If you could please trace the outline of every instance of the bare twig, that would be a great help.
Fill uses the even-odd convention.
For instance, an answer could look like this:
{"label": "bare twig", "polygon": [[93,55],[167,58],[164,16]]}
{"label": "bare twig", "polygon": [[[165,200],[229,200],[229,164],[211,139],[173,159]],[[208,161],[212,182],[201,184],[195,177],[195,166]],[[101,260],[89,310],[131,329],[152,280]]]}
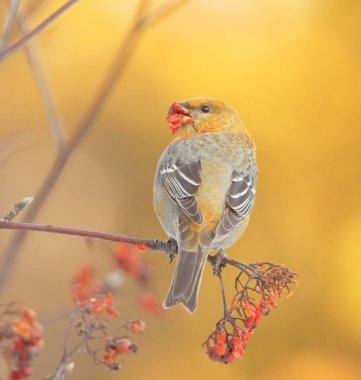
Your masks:
{"label": "bare twig", "polygon": [[[148,14],[141,16],[138,12],[124,42],[121,47],[112,67],[105,78],[101,87],[84,118],[69,140],[65,147],[57,156],[36,196],[32,206],[26,214],[24,220],[31,222],[35,218],[45,202],[63,171],[71,155],[79,145],[87,133],[89,131],[115,85],[123,73],[130,58],[135,49],[142,31],[151,26],[168,15],[188,0],[168,1],[165,6],[163,6]],[[8,274],[10,273],[12,264],[15,259],[17,250],[22,246],[26,236],[25,231],[17,231],[3,255],[3,260],[0,267],[0,291],[4,288],[3,284]],[[145,10],[144,0],[140,4],[140,9]]]}
{"label": "bare twig", "polygon": [[13,26],[20,3],[20,0],[12,0],[5,25],[3,34],[0,40],[0,52],[6,48],[11,31],[11,30]]}
{"label": "bare twig", "polygon": [[6,215],[2,218],[0,218],[0,222],[9,222],[11,221],[24,209],[33,201],[33,198],[31,197],[28,197],[24,198],[15,204],[13,210]]}
{"label": "bare twig", "polygon": [[94,238],[111,241],[135,245],[143,245],[153,250],[157,250],[162,251],[170,255],[178,253],[177,252],[175,245],[170,242],[137,238],[114,234],[110,233],[64,227],[38,224],[14,222],[4,222],[0,220],[0,229],[8,229],[34,231],[52,233],[79,236],[90,238]]}
{"label": "bare twig", "polygon": [[52,380],[62,380],[68,377],[68,371],[67,367],[69,363],[69,359],[68,348],[71,335],[74,327],[74,323],[78,315],[74,312],[70,315],[65,335],[64,342],[63,354],[60,362],[53,376],[52,375]]}
{"label": "bare twig", "polygon": [[[43,68],[42,68],[35,41],[30,41],[32,42],[24,46],[28,62],[33,74],[41,96],[42,101],[48,121],[54,142],[60,152],[64,147],[66,140],[62,121],[57,109],[54,98]],[[30,26],[28,20],[28,14],[24,11],[20,11],[17,17],[17,24],[24,35],[30,32]]]}
{"label": "bare twig", "polygon": [[[7,229],[23,231],[34,231],[38,232],[51,233],[92,238],[140,246],[144,246],[155,251],[161,251],[170,256],[171,257],[177,254],[177,245],[175,241],[171,239],[167,241],[164,241],[156,239],[144,239],[136,237],[131,237],[107,232],[103,232],[73,228],[69,227],[63,227],[50,225],[16,222],[5,222],[0,220],[0,229]],[[228,256],[223,256],[222,261],[222,267],[229,265],[241,270],[244,271],[244,268],[250,268],[251,266],[226,257]],[[208,255],[208,261],[213,267],[218,257],[218,256]],[[225,296],[223,298],[225,302]],[[256,271],[255,267],[253,270]]]}
{"label": "bare twig", "polygon": [[16,51],[26,45],[29,41],[40,33],[77,2],[80,0],[70,0],[67,2],[43,21],[26,35],[12,45],[0,52],[0,63],[10,56]]}
{"label": "bare twig", "polygon": [[229,314],[227,304],[225,291],[223,281],[222,275],[221,271],[218,275],[221,291],[223,305],[224,313],[224,319],[227,319]]}

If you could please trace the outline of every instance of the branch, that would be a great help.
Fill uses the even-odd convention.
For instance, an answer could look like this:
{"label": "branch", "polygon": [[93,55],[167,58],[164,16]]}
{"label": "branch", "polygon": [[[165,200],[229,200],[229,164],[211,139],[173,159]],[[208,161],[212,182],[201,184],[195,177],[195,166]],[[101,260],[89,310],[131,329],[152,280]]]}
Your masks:
{"label": "branch", "polygon": [[[91,230],[87,230],[74,228],[40,224],[16,222],[7,221],[4,218],[0,220],[0,229],[6,229],[22,231],[33,231],[67,235],[98,239],[128,244],[138,246],[144,246],[155,251],[161,251],[171,257],[177,254],[177,243],[173,240],[164,241],[157,239],[144,239],[136,237],[131,237],[107,232],[103,232]],[[222,266],[228,264],[239,269],[239,265],[244,266],[246,265],[228,258],[227,256],[222,256]],[[216,256],[209,255],[208,260],[213,267],[219,258]]]}
{"label": "branch", "polygon": [[43,21],[31,31],[19,40],[12,45],[1,52],[0,53],[0,63],[10,56],[16,51],[26,45],[29,41],[40,33],[77,2],[80,0],[70,0],[62,6]]}
{"label": "branch", "polygon": [[[221,249],[215,256],[208,256],[208,261],[212,265],[214,274],[218,276],[220,284],[224,311],[223,316],[216,324],[214,329],[203,344],[210,359],[223,363],[230,363],[237,358],[242,358],[249,341],[253,335],[256,327],[263,317],[268,315],[272,309],[278,308],[277,299],[292,295],[291,286],[297,285],[297,279],[298,275],[284,266],[266,262],[245,264],[229,259]],[[172,239],[166,241],[143,239],[102,232],[39,224],[7,222],[4,218],[0,223],[0,228],[26,230],[80,236],[124,243],[135,245],[138,249],[143,250],[147,247],[153,250],[162,251],[169,255],[171,259],[177,254],[177,243]],[[80,349],[89,339],[93,339],[91,330],[77,346],[69,353],[68,348],[68,343],[73,321],[69,321],[68,331],[66,335],[64,350],[62,358],[54,376],[47,377],[51,380],[64,380],[67,376],[68,363],[72,370],[72,365],[69,361],[70,357]],[[228,307],[222,276],[222,271],[227,264],[240,269],[235,281],[235,294],[229,308]],[[105,364],[111,369],[120,369],[119,364],[114,361],[113,354],[111,361],[105,360],[106,356],[97,361],[96,352],[87,346],[87,352],[93,353],[93,359],[100,363]],[[93,324],[88,325],[92,328],[97,325]],[[115,343],[118,338],[114,338]]]}
{"label": "branch", "polygon": [[[33,221],[41,209],[63,171],[70,157],[93,125],[98,115],[112,91],[116,83],[124,72],[127,64],[137,45],[139,38],[144,30],[170,14],[170,13],[188,0],[184,0],[170,1],[148,14],[143,15],[145,0],[140,2],[139,8],[142,12],[138,11],[136,16],[125,40],[121,47],[113,65],[106,76],[100,89],[91,105],[85,115],[83,120],[70,138],[62,151],[59,151],[57,156],[38,192],[32,205],[26,214],[24,219],[29,222]],[[22,245],[26,236],[26,231],[20,230],[14,235],[3,255],[3,259],[0,268],[0,293],[4,288],[4,283],[7,277],[10,272],[18,250]]]}
{"label": "branch", "polygon": [[0,220],[0,229],[6,229],[44,232],[49,233],[61,234],[91,238],[123,243],[134,245],[138,245],[145,246],[152,250],[162,251],[169,255],[173,255],[177,253],[176,245],[171,241],[168,242],[155,239],[154,240],[146,239],[142,239],[134,237],[130,237],[111,233],[80,229],[48,225],[28,223],[12,222],[8,222],[5,220]]}
{"label": "branch", "polygon": [[4,29],[3,35],[0,39],[0,52],[5,48],[6,48],[7,44],[16,16],[20,4],[20,0],[12,0],[8,14],[8,15]]}
{"label": "branch", "polygon": [[63,353],[61,360],[54,374],[51,378],[51,379],[56,380],[61,380],[65,379],[69,377],[67,372],[69,372],[68,370],[69,364],[70,364],[71,372],[73,368],[74,364],[73,364],[69,363],[68,349],[69,343],[76,318],[76,313],[72,312],[69,318],[69,319],[64,340],[64,344]]}
{"label": "branch", "polygon": [[9,222],[11,221],[24,209],[33,201],[33,198],[31,197],[27,197],[25,198],[24,198],[15,204],[13,210],[12,210],[6,215],[2,218],[1,217],[0,222]]}
{"label": "branch", "polygon": [[[63,123],[57,109],[56,103],[50,87],[43,69],[42,70],[38,52],[34,43],[34,41],[24,46],[24,48],[29,65],[35,79],[46,114],[53,139],[59,151],[63,149],[65,145],[65,132],[63,127]],[[28,15],[29,13],[24,10],[18,13],[16,22],[19,28],[24,35],[30,32],[31,29],[28,20]]]}
{"label": "branch", "polygon": [[[50,233],[82,237],[98,239],[133,245],[141,247],[146,247],[155,251],[161,251],[172,258],[178,253],[176,240],[171,239],[164,241],[157,239],[145,239],[106,232],[73,228],[49,225],[8,221],[4,217],[0,221],[0,229],[6,229],[22,231],[32,231]],[[221,258],[219,255],[208,255],[208,262],[217,270],[223,269],[227,265],[232,266],[244,272],[248,269],[253,272],[258,272],[254,265],[248,265],[229,258],[222,252]]]}

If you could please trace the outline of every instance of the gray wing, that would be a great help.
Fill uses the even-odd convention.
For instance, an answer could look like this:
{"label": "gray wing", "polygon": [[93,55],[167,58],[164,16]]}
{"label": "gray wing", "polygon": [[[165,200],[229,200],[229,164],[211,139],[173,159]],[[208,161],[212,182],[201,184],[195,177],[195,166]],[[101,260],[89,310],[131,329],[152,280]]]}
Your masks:
{"label": "gray wing", "polygon": [[256,173],[243,174],[235,170],[233,170],[231,178],[231,184],[227,194],[226,203],[227,203],[227,207],[217,227],[216,236],[220,237],[225,235],[232,231],[248,217],[251,211],[255,201],[256,187]]}
{"label": "gray wing", "polygon": [[200,161],[187,164],[177,162],[165,162],[163,166],[160,169],[160,176],[166,191],[170,197],[194,222],[199,224],[202,223],[202,216],[199,209],[196,197],[201,181],[200,173],[201,169],[201,165]]}

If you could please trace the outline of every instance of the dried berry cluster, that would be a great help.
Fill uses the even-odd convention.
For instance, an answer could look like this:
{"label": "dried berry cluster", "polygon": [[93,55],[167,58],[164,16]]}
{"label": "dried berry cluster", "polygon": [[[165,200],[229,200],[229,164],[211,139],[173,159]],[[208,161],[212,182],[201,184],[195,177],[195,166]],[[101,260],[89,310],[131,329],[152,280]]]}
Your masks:
{"label": "dried berry cluster", "polygon": [[[121,365],[118,361],[118,357],[137,352],[137,346],[126,336],[114,336],[108,332],[109,322],[109,318],[118,318],[119,314],[115,307],[114,299],[111,293],[104,291],[99,280],[95,276],[94,271],[88,267],[84,267],[73,277],[73,297],[75,301],[75,307],[71,317],[71,322],[74,327],[75,333],[80,339],[77,345],[72,349],[66,348],[67,354],[66,360],[69,361],[70,357],[77,352],[82,351],[92,356],[96,364],[102,364],[113,370],[121,369]],[[145,331],[146,325],[144,321],[138,320],[125,322],[121,327],[135,334],[141,333]]]}
{"label": "dried berry cluster", "polygon": [[36,314],[32,309],[24,307],[19,307],[16,303],[4,305],[1,314],[1,319],[3,323],[0,326],[0,342],[2,351],[1,356],[6,360],[9,370],[8,380],[20,380],[30,376],[32,372],[31,366],[31,362],[37,355],[44,345],[43,336],[43,329],[41,325],[37,320]]}
{"label": "dried berry cluster", "polygon": [[297,281],[297,275],[285,267],[269,263],[256,263],[247,265],[234,262],[231,264],[241,270],[235,281],[235,287],[236,293],[232,300],[230,308],[225,310],[224,317],[216,325],[215,329],[208,338],[204,344],[208,355],[212,360],[224,363],[231,363],[234,359],[243,357],[245,348],[248,346],[249,340],[262,317],[269,314],[270,310],[277,308],[277,298],[288,297],[292,295],[291,285],[296,285]]}
{"label": "dried berry cluster", "polygon": [[[126,336],[113,336],[108,331],[108,317],[114,318],[118,318],[119,314],[115,308],[113,297],[110,293],[106,294],[94,294],[92,298],[77,303],[74,317],[75,322],[75,331],[80,339],[79,349],[87,353],[92,356],[96,364],[101,364],[105,365],[112,370],[117,370],[121,368],[120,363],[116,361],[121,356],[137,352],[137,346]],[[145,331],[146,325],[144,321],[138,320],[130,321],[123,325],[124,328],[135,334],[141,333]]]}
{"label": "dried berry cluster", "polygon": [[[210,359],[223,363],[230,363],[236,358],[242,358],[249,341],[261,319],[273,309],[277,308],[277,299],[292,295],[291,285],[296,285],[297,275],[285,267],[269,263],[257,263],[246,265],[223,256],[216,272],[220,280],[224,304],[224,316],[218,323],[204,344]],[[74,276],[71,284],[74,307],[69,320],[62,359],[55,373],[45,378],[64,380],[69,377],[74,366],[71,358],[80,351],[91,356],[96,364],[103,365],[112,370],[119,370],[121,366],[120,360],[126,355],[138,352],[138,347],[127,334],[115,335],[110,333],[110,319],[118,319],[120,315],[116,309],[113,296],[103,282],[99,280],[91,267],[84,266]],[[28,308],[21,308],[15,304],[1,305],[0,318],[0,346],[2,355],[8,363],[9,371],[8,380],[21,380],[31,375],[31,361],[43,347],[43,331],[34,312]],[[144,260],[135,250],[145,251],[145,246],[140,245],[134,248],[117,245],[114,255],[119,271],[132,278],[143,288],[149,284],[153,267],[150,262]],[[235,294],[229,307],[226,302],[221,270],[227,263],[240,270],[235,282]],[[158,317],[164,317],[164,311],[159,300],[152,293],[142,292],[138,299],[138,304],[141,309]],[[132,320],[121,324],[122,329],[133,334],[145,332],[146,324],[141,320]],[[73,335],[77,335],[77,340],[73,346],[70,345]]]}

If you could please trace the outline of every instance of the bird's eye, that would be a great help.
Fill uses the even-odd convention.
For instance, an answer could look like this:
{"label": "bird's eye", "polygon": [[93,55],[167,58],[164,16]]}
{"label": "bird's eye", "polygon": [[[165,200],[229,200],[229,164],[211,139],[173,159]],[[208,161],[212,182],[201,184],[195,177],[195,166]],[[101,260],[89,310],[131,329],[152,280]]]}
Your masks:
{"label": "bird's eye", "polygon": [[201,110],[203,111],[201,112],[208,113],[210,111],[210,107],[208,105],[204,105],[205,106],[202,106]]}

